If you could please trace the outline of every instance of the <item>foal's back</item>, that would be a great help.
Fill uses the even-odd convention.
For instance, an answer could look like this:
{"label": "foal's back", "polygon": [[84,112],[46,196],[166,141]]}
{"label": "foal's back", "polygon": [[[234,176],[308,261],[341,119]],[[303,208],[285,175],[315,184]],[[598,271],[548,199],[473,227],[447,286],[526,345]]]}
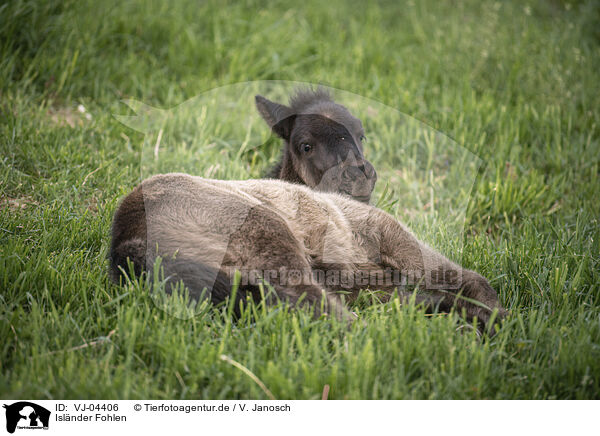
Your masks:
{"label": "foal's back", "polygon": [[123,258],[127,252],[131,260],[137,259],[137,273],[145,269],[153,260],[148,257],[178,255],[199,260],[217,270],[223,261],[233,233],[245,225],[260,224],[261,217],[267,220],[276,219],[290,231],[288,237],[296,240],[306,256],[313,259],[322,260],[324,250],[329,258],[348,263],[353,260],[348,256],[363,249],[356,245],[352,235],[357,232],[348,216],[348,210],[354,214],[363,209],[369,211],[372,207],[336,194],[316,192],[307,187],[278,180],[259,180],[229,181],[209,179],[178,173],[153,176],[144,181],[122,201],[115,215],[113,226],[112,256],[113,278],[118,279],[118,267],[125,262]]}

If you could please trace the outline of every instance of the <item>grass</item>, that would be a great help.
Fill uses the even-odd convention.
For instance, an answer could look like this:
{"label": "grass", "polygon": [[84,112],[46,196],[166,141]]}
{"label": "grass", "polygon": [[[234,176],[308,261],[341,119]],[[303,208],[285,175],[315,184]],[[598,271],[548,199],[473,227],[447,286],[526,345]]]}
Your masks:
{"label": "grass", "polygon": [[[223,4],[219,2],[42,2],[16,0],[0,6],[0,394],[4,398],[269,398],[318,399],[329,384],[329,398],[474,398],[598,398],[600,394],[600,185],[599,181],[600,35],[597,27],[600,11],[598,2],[417,2],[359,5],[337,2]],[[182,320],[156,307],[143,282],[117,287],[108,282],[106,257],[112,215],[119,201],[151,168],[144,167],[148,137],[120,123],[112,114],[135,115],[120,100],[133,99],[161,108],[172,108],[208,90],[237,82],[276,79],[320,83],[363,96],[357,103],[378,101],[424,122],[421,132],[444,132],[444,139],[479,156],[483,164],[477,173],[469,200],[455,215],[466,217],[463,234],[454,231],[443,211],[453,200],[451,192],[439,199],[441,212],[403,216],[403,201],[418,211],[420,190],[403,189],[403,168],[428,169],[415,157],[398,158],[393,124],[374,116],[369,131],[368,158],[387,175],[379,183],[380,206],[406,220],[438,248],[488,277],[512,315],[496,337],[482,341],[453,315],[428,316],[413,306],[401,307],[396,300],[383,304],[365,292],[354,306],[361,320],[349,330],[332,320],[317,320],[283,306],[250,305],[238,321],[231,320],[229,307],[199,307],[196,316]],[[258,128],[244,151],[227,141],[194,162],[194,173],[223,178],[256,177],[276,158],[277,146]],[[164,146],[194,145],[198,138],[177,135],[165,136]],[[240,126],[234,116],[222,118],[223,138]],[[81,103],[91,118],[76,110]]]}

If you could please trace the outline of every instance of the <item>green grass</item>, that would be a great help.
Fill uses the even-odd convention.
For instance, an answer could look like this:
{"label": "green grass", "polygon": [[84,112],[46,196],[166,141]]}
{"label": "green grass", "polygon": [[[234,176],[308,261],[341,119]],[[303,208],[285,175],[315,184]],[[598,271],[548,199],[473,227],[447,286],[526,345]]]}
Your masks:
{"label": "green grass", "polygon": [[[219,356],[225,355],[252,371],[277,398],[320,398],[325,384],[330,386],[329,398],[598,398],[600,394],[600,125],[600,5],[596,2],[384,2],[367,6],[337,2],[224,4],[220,2],[41,2],[17,0],[0,5],[0,396],[8,398],[269,398],[251,377]],[[251,305],[238,321],[231,320],[228,307],[203,307],[190,319],[175,318],[156,306],[142,282],[117,288],[108,281],[106,260],[112,215],[120,199],[141,179],[148,137],[120,123],[112,114],[134,115],[120,100],[132,98],[160,108],[172,108],[208,90],[237,82],[274,79],[321,83],[378,101],[424,122],[423,131],[440,131],[481,158],[483,164],[464,210],[466,222],[463,235],[447,229],[448,217],[430,214],[431,220],[414,219],[409,224],[451,256],[462,245],[461,262],[489,278],[511,315],[497,336],[482,341],[454,315],[427,316],[414,306],[400,307],[396,300],[382,305],[366,292],[354,306],[361,319],[349,330],[332,320],[317,320],[282,306]],[[275,158],[277,148],[262,129],[242,153],[234,141],[222,144],[194,163],[194,173],[224,178],[257,177]],[[394,126],[375,116],[369,130],[368,156],[378,168],[387,163],[377,194],[390,187],[380,206],[403,218],[402,204],[419,205],[393,171],[411,167],[417,160],[395,157]],[[173,135],[165,144],[194,144],[196,139]],[[236,119],[222,118],[224,133],[237,129]],[[93,117],[89,120],[75,109],[81,103]],[[440,199],[440,208],[451,200],[451,193]]]}

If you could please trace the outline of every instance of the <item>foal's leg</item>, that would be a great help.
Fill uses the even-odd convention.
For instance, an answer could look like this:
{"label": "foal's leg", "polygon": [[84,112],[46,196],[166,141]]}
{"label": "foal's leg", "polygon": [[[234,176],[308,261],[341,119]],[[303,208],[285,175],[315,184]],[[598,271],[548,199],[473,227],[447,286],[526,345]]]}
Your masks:
{"label": "foal's leg", "polygon": [[381,235],[381,261],[383,266],[402,271],[414,279],[415,283],[421,289],[429,291],[438,298],[439,307],[445,311],[455,306],[460,312],[464,309],[468,320],[476,318],[485,325],[490,321],[493,310],[497,308],[500,319],[507,313],[500,303],[496,292],[484,277],[475,272],[461,267],[418,240],[399,223],[387,214],[381,213],[380,229]]}
{"label": "foal's leg", "polygon": [[294,235],[283,218],[265,206],[255,206],[250,209],[244,222],[239,229],[230,235],[229,242],[222,268],[230,271],[236,269],[249,276],[255,275],[269,283],[281,299],[289,301],[293,305],[307,305],[313,307],[316,318],[324,313],[331,314],[341,320],[349,320],[353,318],[336,295],[323,291],[313,279],[311,266],[308,261],[303,245]]}

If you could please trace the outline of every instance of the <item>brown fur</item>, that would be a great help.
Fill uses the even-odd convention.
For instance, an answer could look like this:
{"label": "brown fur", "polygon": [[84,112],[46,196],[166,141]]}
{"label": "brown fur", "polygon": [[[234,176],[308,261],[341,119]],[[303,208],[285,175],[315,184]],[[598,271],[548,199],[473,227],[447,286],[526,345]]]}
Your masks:
{"label": "brown fur", "polygon": [[[276,277],[265,277],[280,298],[313,306],[317,315],[321,313],[321,298],[325,297],[323,310],[343,319],[351,317],[335,291],[349,290],[349,298],[355,297],[360,289],[368,287],[392,293],[398,284],[371,281],[366,286],[357,279],[347,286],[340,283],[319,282],[315,277],[318,272],[339,272],[355,277],[382,277],[388,269],[423,278],[415,283],[424,293],[419,300],[446,310],[454,306],[465,310],[468,320],[476,317],[484,324],[489,321],[493,309],[497,309],[501,318],[506,313],[498,301],[497,294],[483,277],[452,262],[417,239],[400,223],[390,215],[376,208],[335,193],[314,192],[305,186],[274,180],[221,181],[174,173],[154,176],[146,180],[122,201],[115,215],[112,229],[111,276],[117,281],[128,257],[134,264],[136,274],[143,270],[152,271],[156,255],[162,256],[165,273],[172,281],[183,280],[193,297],[199,298],[205,287],[214,302],[222,301],[230,292],[232,270],[276,272]],[[258,297],[257,283],[250,281],[240,288],[242,292]],[[479,302],[486,307],[458,298],[458,294]],[[304,274],[304,280],[292,280],[295,274]]]}

